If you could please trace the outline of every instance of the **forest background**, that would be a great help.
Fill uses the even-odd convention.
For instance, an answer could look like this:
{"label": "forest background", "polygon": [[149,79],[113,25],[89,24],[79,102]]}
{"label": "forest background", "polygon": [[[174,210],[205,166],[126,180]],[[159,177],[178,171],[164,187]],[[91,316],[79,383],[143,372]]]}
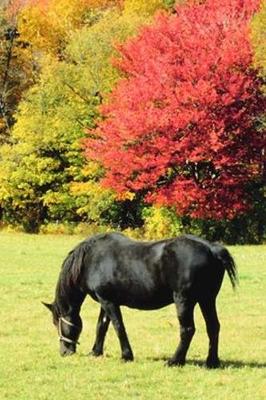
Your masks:
{"label": "forest background", "polygon": [[91,233],[113,229],[122,230],[135,237],[154,239],[186,232],[198,234],[212,240],[222,240],[228,243],[261,243],[265,238],[265,146],[266,2],[257,0],[225,0],[221,5],[219,1],[123,0],[15,0],[1,2],[0,10],[0,227],[31,232]]}

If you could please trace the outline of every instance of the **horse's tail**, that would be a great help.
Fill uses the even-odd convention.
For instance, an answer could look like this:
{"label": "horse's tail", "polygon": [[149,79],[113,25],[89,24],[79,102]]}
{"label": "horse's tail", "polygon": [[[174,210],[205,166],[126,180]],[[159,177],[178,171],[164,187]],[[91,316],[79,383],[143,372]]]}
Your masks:
{"label": "horse's tail", "polygon": [[233,289],[235,289],[238,283],[238,278],[237,267],[233,258],[229,251],[224,247],[222,245],[218,244],[214,243],[216,244],[212,244],[211,248],[212,252],[216,258],[220,261],[223,267],[227,272],[231,282]]}

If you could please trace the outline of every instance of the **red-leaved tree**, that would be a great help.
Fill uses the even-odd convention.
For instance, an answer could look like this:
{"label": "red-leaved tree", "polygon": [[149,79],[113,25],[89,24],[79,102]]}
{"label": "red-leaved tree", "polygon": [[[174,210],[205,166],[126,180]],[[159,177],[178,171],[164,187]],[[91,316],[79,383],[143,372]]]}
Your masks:
{"label": "red-leaved tree", "polygon": [[249,21],[259,6],[260,0],[208,0],[199,4],[178,6],[174,15],[159,15],[152,26],[146,27],[135,37],[119,48],[121,56],[115,63],[125,75],[111,95],[108,104],[102,107],[103,119],[95,130],[90,132],[85,144],[87,156],[100,162],[106,169],[104,184],[113,188],[120,194],[130,192],[143,194],[147,202],[175,207],[178,214],[201,218],[231,218],[249,208],[251,201],[247,185],[260,177],[262,161],[263,135],[257,128],[257,119],[265,103],[260,92],[260,81],[252,67],[252,53],[249,35]]}

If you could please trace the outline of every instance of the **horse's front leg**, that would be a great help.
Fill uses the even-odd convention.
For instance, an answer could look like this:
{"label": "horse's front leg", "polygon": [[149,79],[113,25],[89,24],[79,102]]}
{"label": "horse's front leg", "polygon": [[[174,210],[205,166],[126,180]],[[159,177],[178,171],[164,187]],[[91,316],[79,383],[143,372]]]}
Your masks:
{"label": "horse's front leg", "polygon": [[193,314],[195,305],[195,302],[192,301],[186,296],[174,294],[174,299],[177,310],[177,313],[180,326],[180,341],[178,346],[173,356],[169,359],[167,364],[170,366],[177,365],[181,366],[185,364],[186,359],[186,355],[192,339],[195,332],[194,318]]}
{"label": "horse's front leg", "polygon": [[123,321],[122,316],[120,309],[120,307],[109,301],[104,299],[99,296],[97,296],[100,303],[107,316],[109,317],[112,322],[120,343],[122,354],[122,359],[126,361],[132,361],[134,358],[133,354],[127,335]]}
{"label": "horse's front leg", "polygon": [[104,342],[109,325],[110,321],[110,319],[102,307],[101,307],[96,329],[96,338],[92,350],[90,354],[97,357],[103,354],[103,350]]}

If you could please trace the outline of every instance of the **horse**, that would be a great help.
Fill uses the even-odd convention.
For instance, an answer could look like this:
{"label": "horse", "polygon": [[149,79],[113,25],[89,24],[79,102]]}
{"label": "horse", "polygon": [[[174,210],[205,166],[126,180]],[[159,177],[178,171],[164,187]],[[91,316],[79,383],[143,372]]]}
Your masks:
{"label": "horse", "polygon": [[91,354],[97,357],[103,355],[104,341],[111,320],[119,340],[123,361],[132,361],[134,357],[123,321],[120,306],[143,310],[156,310],[173,303],[176,306],[180,329],[180,339],[176,351],[167,362],[168,366],[184,365],[189,347],[195,331],[193,313],[195,305],[199,305],[205,321],[209,344],[206,366],[210,368],[219,368],[218,345],[220,325],[216,309],[216,301],[226,270],[234,290],[238,281],[236,265],[232,256],[226,248],[220,244],[211,242],[192,235],[184,235],[173,238],[155,241],[140,241],[131,239],[120,233],[112,232],[111,233],[97,234],[87,238],[70,251],[63,263],[55,290],[55,300],[51,303],[43,303],[52,313],[54,324],[57,328],[60,342],[60,354],[66,356],[75,353],[82,327],[80,311],[84,299],[88,295],[101,305],[96,330],[96,337]]}

